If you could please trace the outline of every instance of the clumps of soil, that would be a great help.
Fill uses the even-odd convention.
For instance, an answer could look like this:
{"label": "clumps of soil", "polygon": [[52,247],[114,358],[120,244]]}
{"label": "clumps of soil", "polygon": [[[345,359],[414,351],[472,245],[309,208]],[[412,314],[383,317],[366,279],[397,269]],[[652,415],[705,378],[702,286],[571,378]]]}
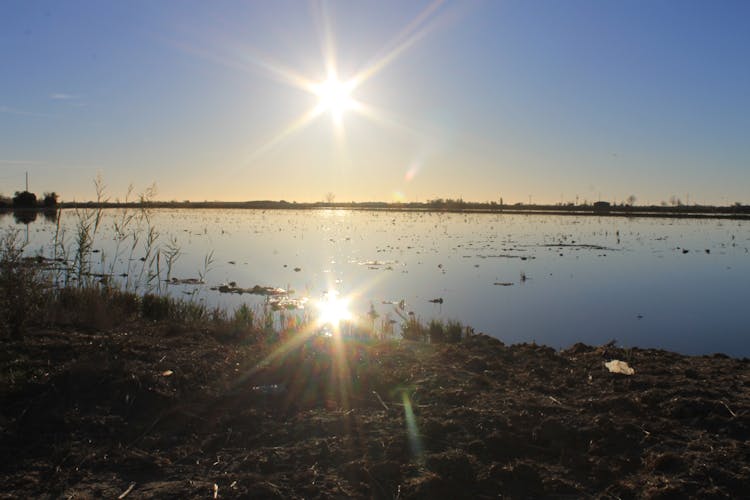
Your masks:
{"label": "clumps of soil", "polygon": [[[187,331],[174,336],[169,328],[140,324],[120,330],[89,333],[53,330],[35,332],[22,341],[6,342],[0,354],[0,482],[7,497],[144,498],[287,498],[350,497],[402,498],[569,497],[676,497],[741,496],[750,480],[750,374],[747,361],[718,356],[689,357],[663,351],[576,345],[564,351],[528,344],[509,346],[484,335],[470,336],[458,345],[430,345],[417,342],[372,342],[320,337],[291,337],[267,346],[222,343],[208,333]],[[632,376],[610,373],[603,364],[613,359],[625,360],[636,372]]]}

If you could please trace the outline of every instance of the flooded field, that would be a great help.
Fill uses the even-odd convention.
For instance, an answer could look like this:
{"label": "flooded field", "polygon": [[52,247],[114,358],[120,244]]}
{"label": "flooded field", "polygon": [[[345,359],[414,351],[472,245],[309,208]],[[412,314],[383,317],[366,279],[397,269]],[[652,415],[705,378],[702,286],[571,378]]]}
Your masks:
{"label": "flooded field", "polygon": [[[155,210],[145,213],[104,210],[92,238],[90,272],[139,291],[154,290],[233,309],[244,303],[259,308],[272,301],[300,315],[333,289],[352,314],[394,331],[410,313],[420,319],[458,320],[507,343],[535,342],[563,348],[577,342],[599,344],[614,340],[623,346],[659,347],[689,354],[723,352],[736,356],[750,356],[750,313],[745,296],[750,276],[750,225],[747,221],[484,214],[393,212],[334,210]],[[58,227],[54,220],[40,216],[26,225],[7,214],[0,219],[0,228],[18,228],[28,233],[27,253],[73,260],[83,213],[64,210]]]}

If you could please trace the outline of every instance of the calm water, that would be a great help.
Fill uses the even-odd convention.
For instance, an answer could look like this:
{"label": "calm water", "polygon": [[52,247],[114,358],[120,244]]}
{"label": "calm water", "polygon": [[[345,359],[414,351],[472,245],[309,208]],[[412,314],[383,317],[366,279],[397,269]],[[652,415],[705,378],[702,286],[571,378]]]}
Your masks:
{"label": "calm water", "polygon": [[[244,302],[259,306],[263,296],[222,294],[207,288],[234,281],[239,287],[270,286],[294,290],[292,297],[317,299],[331,287],[352,298],[352,310],[362,315],[373,305],[382,319],[399,319],[392,304],[404,300],[404,312],[413,311],[420,319],[455,319],[509,343],[533,341],[561,348],[579,341],[597,345],[615,339],[623,346],[659,347],[691,354],[723,352],[737,356],[750,356],[750,310],[746,296],[750,275],[750,223],[744,221],[474,214],[403,213],[337,210],[300,211],[208,210],[155,210],[150,213],[150,223],[159,233],[157,241],[163,246],[172,238],[182,250],[171,275],[180,278],[198,277],[207,255],[214,254],[206,276],[206,286],[172,285],[169,294],[193,293],[196,299],[232,308]],[[147,222],[141,219],[142,236],[130,258],[131,240],[125,240],[116,251],[114,224],[122,212],[106,210],[96,238],[93,271],[106,270],[114,259],[118,270],[140,266]],[[28,226],[29,252],[50,255],[56,225],[40,217]],[[62,212],[63,241],[72,248],[77,217],[73,211]],[[25,227],[8,215],[0,220],[1,227]],[[428,302],[442,297],[442,304]]]}

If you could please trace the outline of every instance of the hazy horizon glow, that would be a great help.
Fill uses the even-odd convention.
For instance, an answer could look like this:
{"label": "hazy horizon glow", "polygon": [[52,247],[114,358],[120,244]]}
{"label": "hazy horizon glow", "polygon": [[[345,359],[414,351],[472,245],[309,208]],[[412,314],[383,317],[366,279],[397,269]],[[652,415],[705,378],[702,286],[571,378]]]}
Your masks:
{"label": "hazy horizon glow", "polygon": [[65,201],[93,199],[92,178],[101,173],[112,199],[124,196],[130,183],[140,190],[156,182],[158,200],[257,200],[319,201],[332,192],[338,201],[425,201],[432,198],[545,203],[625,199],[632,194],[643,204],[679,197],[683,202],[710,204],[749,203],[750,171],[750,64],[749,3],[738,1],[716,3],[668,0],[661,2],[540,1],[468,2],[293,2],[253,3],[181,1],[80,2],[4,2],[0,10],[0,193],[7,196],[24,187],[24,172],[29,172],[32,192],[57,191]]}

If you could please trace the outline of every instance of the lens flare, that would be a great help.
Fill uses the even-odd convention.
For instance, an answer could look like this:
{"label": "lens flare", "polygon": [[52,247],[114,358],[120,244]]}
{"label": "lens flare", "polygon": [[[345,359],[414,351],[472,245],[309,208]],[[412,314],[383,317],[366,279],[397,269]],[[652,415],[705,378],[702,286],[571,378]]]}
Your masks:
{"label": "lens flare", "polygon": [[421,167],[421,162],[414,161],[409,167],[405,175],[405,182],[409,182],[415,178]]}
{"label": "lens flare", "polygon": [[406,391],[403,391],[402,397],[407,434],[409,442],[410,449],[413,457],[420,461],[422,460],[422,454],[423,448],[415,416],[410,398]]}

